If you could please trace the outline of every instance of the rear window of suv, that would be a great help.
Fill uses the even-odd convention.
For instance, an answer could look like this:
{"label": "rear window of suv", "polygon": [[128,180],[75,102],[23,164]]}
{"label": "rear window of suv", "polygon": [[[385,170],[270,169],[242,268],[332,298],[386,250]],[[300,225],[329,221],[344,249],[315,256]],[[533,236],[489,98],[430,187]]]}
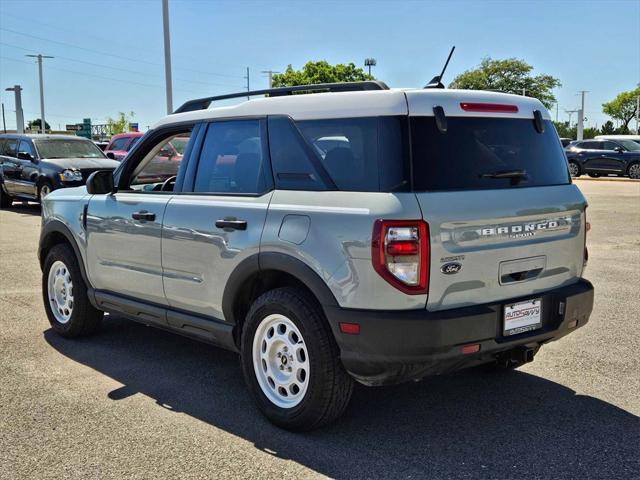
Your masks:
{"label": "rear window of suv", "polygon": [[[544,133],[538,133],[532,119],[512,119],[477,117],[447,117],[447,133],[440,132],[433,117],[410,117],[414,190],[469,190],[558,185],[570,183],[564,152],[552,123],[545,120]],[[525,172],[523,176],[514,178],[496,178],[500,174],[515,171]]]}

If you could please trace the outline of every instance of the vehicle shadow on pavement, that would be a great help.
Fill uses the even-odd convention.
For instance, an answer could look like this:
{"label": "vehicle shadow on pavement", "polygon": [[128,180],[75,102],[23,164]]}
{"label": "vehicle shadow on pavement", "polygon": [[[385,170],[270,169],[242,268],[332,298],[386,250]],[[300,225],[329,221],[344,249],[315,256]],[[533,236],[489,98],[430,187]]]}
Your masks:
{"label": "vehicle shadow on pavement", "polygon": [[339,478],[460,478],[585,477],[630,478],[637,474],[640,439],[640,422],[638,417],[601,400],[579,394],[557,383],[519,371],[502,374],[488,374],[478,369],[393,387],[375,388],[357,387],[347,413],[334,425],[315,432],[296,434],[281,430],[268,423],[254,406],[244,385],[237,355],[188,339],[111,316],[100,334],[80,341],[66,340],[48,329],[44,334],[46,341],[60,353],[125,385],[107,394],[113,402],[140,393],[154,399],[159,407],[186,414],[252,442],[258,448],[273,455],[296,462],[327,476]]}
{"label": "vehicle shadow on pavement", "polygon": [[31,202],[22,202],[14,202],[11,207],[2,210],[24,215],[41,215],[41,209],[40,204]]}

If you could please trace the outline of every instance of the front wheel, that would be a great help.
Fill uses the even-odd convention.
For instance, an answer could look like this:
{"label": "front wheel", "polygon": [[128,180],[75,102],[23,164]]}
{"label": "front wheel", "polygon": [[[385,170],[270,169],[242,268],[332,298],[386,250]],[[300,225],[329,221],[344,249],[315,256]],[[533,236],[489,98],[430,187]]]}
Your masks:
{"label": "front wheel", "polygon": [[77,337],[92,334],[100,327],[103,313],[92,306],[87,295],[87,287],[83,280],[78,263],[77,257],[69,245],[59,244],[53,247],[46,257],[43,269],[42,282],[42,294],[46,313],[53,330],[65,337]]}
{"label": "front wheel", "polygon": [[628,176],[633,179],[640,179],[640,163],[633,163],[628,169]]}
{"label": "front wheel", "polygon": [[330,423],[343,413],[350,399],[353,389],[353,380],[345,371],[340,361],[338,348],[327,323],[313,300],[301,290],[287,287],[273,290],[262,295],[252,305],[245,322],[241,343],[241,358],[245,380],[260,410],[273,423],[283,428],[296,431],[310,430]]}
{"label": "front wheel", "polygon": [[43,181],[38,188],[38,199],[41,200],[47,196],[53,189],[52,184],[47,181]]}

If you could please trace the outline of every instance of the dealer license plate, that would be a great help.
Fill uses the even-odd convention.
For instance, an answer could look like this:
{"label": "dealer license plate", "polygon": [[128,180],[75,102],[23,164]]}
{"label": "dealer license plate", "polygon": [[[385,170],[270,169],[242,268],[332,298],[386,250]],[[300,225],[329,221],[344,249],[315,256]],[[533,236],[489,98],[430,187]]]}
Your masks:
{"label": "dealer license plate", "polygon": [[509,336],[537,329],[541,327],[542,315],[541,298],[505,305],[504,310],[504,335]]}

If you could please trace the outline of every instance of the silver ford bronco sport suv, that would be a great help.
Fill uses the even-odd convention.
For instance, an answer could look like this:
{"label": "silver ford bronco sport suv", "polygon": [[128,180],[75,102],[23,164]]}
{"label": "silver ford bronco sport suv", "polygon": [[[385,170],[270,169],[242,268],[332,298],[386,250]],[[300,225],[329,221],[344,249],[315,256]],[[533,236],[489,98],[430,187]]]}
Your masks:
{"label": "silver ford bronco sport suv", "polygon": [[[44,304],[53,330],[69,338],[95,332],[105,311],[172,331],[239,352],[246,383],[260,410],[275,424],[294,431],[316,428],[335,420],[348,405],[355,380],[366,385],[392,384],[482,364],[506,369],[531,361],[541,346],[586,325],[593,306],[593,286],[581,277],[587,260],[585,198],[571,180],[560,140],[543,105],[533,98],[488,92],[433,89],[390,89],[380,81],[273,89],[251,93],[262,97],[233,106],[209,108],[211,102],[235,95],[192,100],[154,126],[136,145],[115,172],[94,172],[85,186],[55,191],[44,199],[39,253]],[[185,152],[178,159],[161,155],[164,148],[174,138],[189,139]]]}

